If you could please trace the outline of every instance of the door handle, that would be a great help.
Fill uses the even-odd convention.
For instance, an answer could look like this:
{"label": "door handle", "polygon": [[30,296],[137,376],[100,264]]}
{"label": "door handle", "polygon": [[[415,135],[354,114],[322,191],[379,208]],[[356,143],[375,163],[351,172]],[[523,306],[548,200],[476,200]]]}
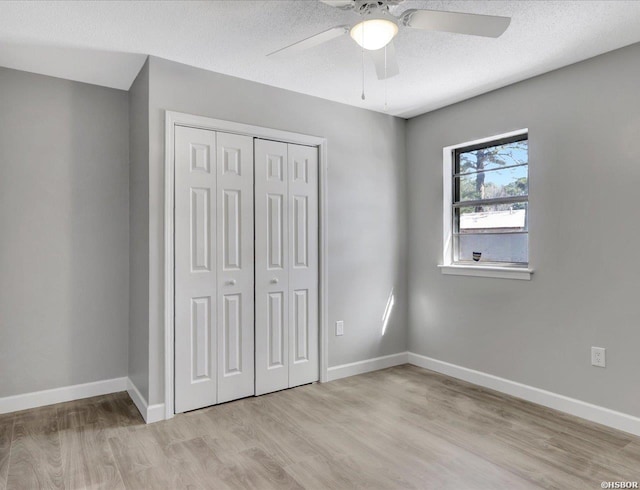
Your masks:
{"label": "door handle", "polygon": [[236,285],[236,281],[235,279],[231,279],[231,280],[226,281],[226,285],[232,286]]}
{"label": "door handle", "polygon": [[278,278],[272,278],[270,282],[273,284],[277,284],[278,282]]}

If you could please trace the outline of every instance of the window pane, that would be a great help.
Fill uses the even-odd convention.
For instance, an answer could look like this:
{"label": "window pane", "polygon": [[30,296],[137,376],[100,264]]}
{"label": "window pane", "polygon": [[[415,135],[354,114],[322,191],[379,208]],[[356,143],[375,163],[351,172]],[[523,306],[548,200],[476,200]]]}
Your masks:
{"label": "window pane", "polygon": [[463,207],[459,208],[457,226],[455,231],[462,234],[471,233],[503,233],[527,231],[528,227],[528,202],[519,202],[515,203],[494,205],[487,205],[472,207]]}
{"label": "window pane", "polygon": [[528,263],[528,234],[469,234],[457,236],[458,246],[458,260],[474,262],[473,258],[474,252],[482,254],[478,263],[489,262]]}
{"label": "window pane", "polygon": [[521,166],[509,168],[463,175],[456,178],[456,185],[458,190],[456,198],[457,202],[505,197],[522,196],[528,195],[528,166]]}
{"label": "window pane", "polygon": [[520,141],[463,152],[459,153],[456,165],[457,169],[456,173],[464,173],[480,171],[500,168],[506,166],[522,164],[528,163],[528,140]]}

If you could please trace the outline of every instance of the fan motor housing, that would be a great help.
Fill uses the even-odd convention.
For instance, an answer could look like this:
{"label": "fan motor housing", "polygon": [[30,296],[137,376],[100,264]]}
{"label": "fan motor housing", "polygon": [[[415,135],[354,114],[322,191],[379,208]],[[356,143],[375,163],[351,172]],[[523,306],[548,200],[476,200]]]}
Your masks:
{"label": "fan motor housing", "polygon": [[388,11],[389,6],[393,6],[398,5],[405,0],[354,0],[354,10],[359,13],[363,15],[378,11]]}

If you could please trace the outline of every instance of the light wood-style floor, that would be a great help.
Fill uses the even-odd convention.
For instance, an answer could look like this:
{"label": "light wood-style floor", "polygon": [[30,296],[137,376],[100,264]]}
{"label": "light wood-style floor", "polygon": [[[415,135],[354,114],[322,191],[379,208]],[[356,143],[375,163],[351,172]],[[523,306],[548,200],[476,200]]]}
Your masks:
{"label": "light wood-style floor", "polygon": [[496,489],[545,488],[580,489],[599,488],[602,481],[640,481],[640,438],[610,429],[412,366],[402,366],[322,384],[316,384],[191,412],[160,423],[145,425],[125,392],[0,416],[0,489],[76,488],[109,489],[184,488],[205,489],[338,488]]}

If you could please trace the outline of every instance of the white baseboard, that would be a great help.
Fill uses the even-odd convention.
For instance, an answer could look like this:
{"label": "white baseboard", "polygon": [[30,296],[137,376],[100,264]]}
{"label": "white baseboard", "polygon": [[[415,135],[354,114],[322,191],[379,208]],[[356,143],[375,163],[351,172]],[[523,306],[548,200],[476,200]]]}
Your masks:
{"label": "white baseboard", "polygon": [[526,385],[503,378],[409,352],[408,357],[408,363],[459,379],[563,412],[616,429],[640,436],[640,418],[541,389]]}
{"label": "white baseboard", "polygon": [[127,388],[127,377],[111,379],[69,386],[34,392],[0,398],[0,414],[23,410],[96,396],[125,391]]}
{"label": "white baseboard", "polygon": [[146,422],[149,423],[159,422],[160,421],[165,420],[165,403],[160,403],[162,404],[158,404],[150,405],[147,409],[147,415]]}
{"label": "white baseboard", "polygon": [[165,419],[164,404],[159,404],[149,405],[136,386],[130,378],[127,378],[126,386],[126,390],[142,416],[146,423],[151,423],[160,421]]}
{"label": "white baseboard", "polygon": [[341,365],[328,368],[328,381],[336,380],[342,378],[365,373],[408,363],[408,352],[402,352],[394,354]]}
{"label": "white baseboard", "polygon": [[[408,363],[516,397],[639,436],[640,436],[640,418],[558,394],[464,367],[409,352],[408,351],[328,368],[328,377],[329,381]],[[6,413],[123,391],[127,391],[147,424],[166,419],[164,404],[149,405],[130,378],[123,377],[0,398],[0,414]]]}

